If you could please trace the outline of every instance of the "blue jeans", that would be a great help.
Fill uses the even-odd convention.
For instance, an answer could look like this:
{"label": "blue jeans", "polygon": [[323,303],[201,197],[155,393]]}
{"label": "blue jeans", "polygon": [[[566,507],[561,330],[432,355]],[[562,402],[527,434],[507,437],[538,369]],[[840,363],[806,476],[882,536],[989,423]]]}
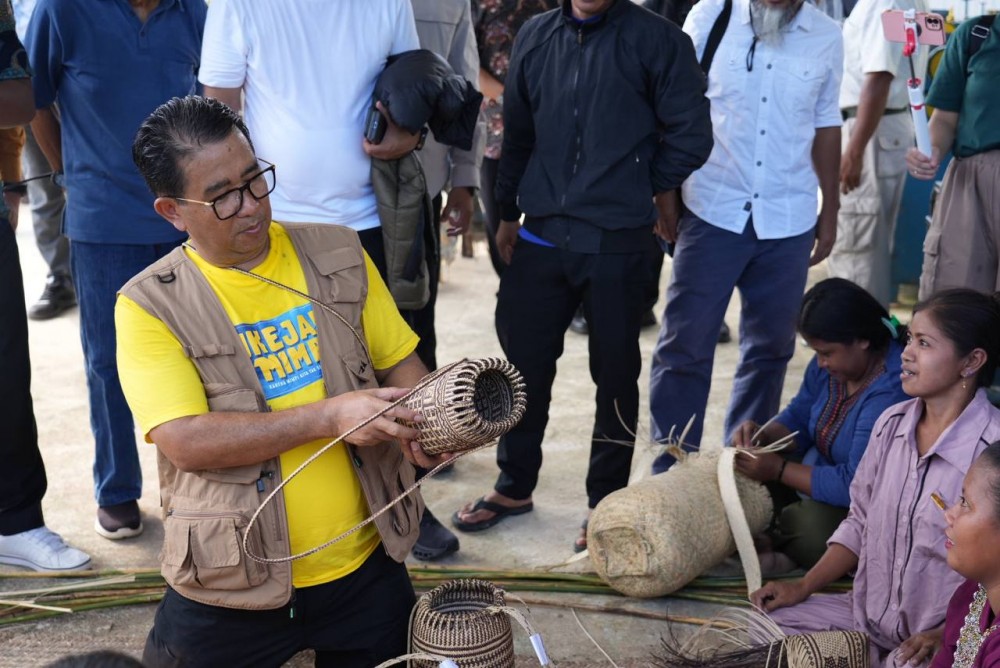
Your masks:
{"label": "blue jeans", "polygon": [[[810,253],[814,240],[814,230],[786,239],[758,240],[750,219],[742,234],[722,230],[687,212],[681,220],[664,316],[650,371],[650,403],[653,437],[661,442],[675,425],[679,434],[693,414],[697,416],[685,442],[690,445],[700,445],[718,333],[734,288],[739,289],[742,303],[739,335],[740,355],[724,427],[724,439],[747,418],[762,424],[777,413],[788,360],[793,355],[796,321],[806,281]],[[654,464],[654,471],[666,470],[674,459],[663,454]]]}
{"label": "blue jeans", "polygon": [[96,501],[99,506],[115,505],[140,498],[142,489],[142,475],[137,452],[132,415],[121,389],[117,370],[114,313],[117,291],[132,277],[177,246],[180,242],[145,245],[118,245],[71,241],[71,268],[79,306],[81,337],[89,394],[91,426],[95,441],[94,479]]}

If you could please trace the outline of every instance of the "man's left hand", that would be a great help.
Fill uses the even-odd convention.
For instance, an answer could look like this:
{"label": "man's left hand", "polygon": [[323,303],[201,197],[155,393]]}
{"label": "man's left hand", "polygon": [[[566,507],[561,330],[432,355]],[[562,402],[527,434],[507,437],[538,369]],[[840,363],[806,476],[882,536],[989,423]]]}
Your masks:
{"label": "man's left hand", "polygon": [[415,466],[427,469],[432,469],[438,465],[454,458],[457,453],[442,453],[435,455],[426,454],[418,442],[414,441],[409,442],[400,442],[400,446],[402,454],[409,462]]}
{"label": "man's left hand", "polygon": [[840,182],[840,190],[842,194],[846,194],[857,188],[860,184],[864,156],[863,152],[857,152],[849,149],[841,155],[840,174],[839,173]]}
{"label": "man's left hand", "polygon": [[371,157],[386,160],[396,160],[410,153],[416,148],[420,137],[419,133],[411,134],[393,122],[390,116],[379,100],[375,106],[383,115],[387,124],[386,132],[381,142],[377,144],[370,143],[367,138],[363,137],[363,148],[366,154]]}
{"label": "man's left hand", "polygon": [[834,245],[836,239],[837,225],[837,216],[836,212],[830,213],[824,211],[820,213],[815,230],[815,243],[812,254],[808,265],[813,266],[817,264],[828,257]]}
{"label": "man's left hand", "polygon": [[447,203],[442,213],[441,220],[448,225],[446,232],[448,236],[457,236],[467,232],[471,223],[474,207],[474,198],[469,188],[460,186],[450,189],[447,198]]}

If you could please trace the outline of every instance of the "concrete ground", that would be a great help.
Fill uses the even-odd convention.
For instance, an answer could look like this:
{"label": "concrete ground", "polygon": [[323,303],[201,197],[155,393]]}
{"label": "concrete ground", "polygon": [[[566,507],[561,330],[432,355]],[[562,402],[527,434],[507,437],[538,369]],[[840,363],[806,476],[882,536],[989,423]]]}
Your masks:
{"label": "concrete ground", "polygon": [[[147,530],[138,538],[113,543],[93,531],[95,513],[91,471],[93,444],[88,421],[88,403],[78,331],[78,316],[75,310],[52,321],[30,323],[34,399],[40,441],[50,485],[43,503],[48,525],[75,546],[91,554],[94,569],[155,568],[161,539],[154,447],[137,438],[145,479],[141,508]],[[461,536],[461,551],[439,563],[487,569],[531,569],[557,565],[573,555],[571,547],[587,508],[584,485],[595,390],[588,371],[586,338],[569,332],[553,393],[553,406],[545,444],[545,462],[534,499],[535,512],[507,520],[489,532]],[[155,607],[144,605],[124,609],[70,614],[40,622],[0,627],[0,667],[40,666],[66,654],[110,647],[139,656]],[[458,257],[446,266],[438,306],[439,360],[443,363],[464,357],[482,357],[502,354],[493,329],[494,298],[498,282],[487,257],[485,243],[477,242],[473,259]],[[623,603],[619,597],[553,596],[549,606],[532,605],[533,620],[557,666],[610,666],[584,633],[568,608],[575,603],[590,606]],[[582,624],[619,666],[642,666],[667,630],[666,622],[629,616],[586,612],[579,614]],[[453,472],[431,480],[424,487],[425,500],[445,523],[456,508],[490,490],[496,474],[493,451],[486,451],[458,461]],[[704,442],[721,440],[722,423],[738,352],[738,343],[718,346]],[[22,209],[18,238],[29,306],[42,291],[46,269],[33,241],[28,210]],[[704,616],[711,613],[711,606],[667,600],[628,602],[641,612]],[[797,346],[785,390],[786,400],[795,392],[810,352]],[[644,367],[640,385],[645,398],[650,357],[658,332],[652,327],[641,334]],[[523,634],[517,631],[519,666],[535,665]],[[638,461],[649,455],[646,414],[643,406]],[[738,301],[735,297],[726,319],[732,326],[738,322]],[[0,591],[38,582],[0,580]],[[811,282],[825,277],[823,265],[810,272]],[[310,657],[300,655],[290,665],[311,665]],[[671,272],[668,258],[663,273],[664,286]],[[0,566],[0,574],[18,569]]]}

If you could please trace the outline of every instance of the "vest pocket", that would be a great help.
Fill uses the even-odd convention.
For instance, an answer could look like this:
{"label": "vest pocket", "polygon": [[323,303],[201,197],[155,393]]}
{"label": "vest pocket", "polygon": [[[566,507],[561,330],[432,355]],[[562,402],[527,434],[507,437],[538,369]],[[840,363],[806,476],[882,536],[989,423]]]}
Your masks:
{"label": "vest pocket", "polygon": [[[242,539],[250,519],[244,514],[236,512],[202,512],[171,509],[164,523],[164,546],[162,558],[163,575],[170,584],[195,587],[210,590],[242,590],[262,584],[267,576],[267,566],[249,558],[242,552]],[[263,547],[257,524],[249,535],[248,547],[255,554],[262,555]]]}

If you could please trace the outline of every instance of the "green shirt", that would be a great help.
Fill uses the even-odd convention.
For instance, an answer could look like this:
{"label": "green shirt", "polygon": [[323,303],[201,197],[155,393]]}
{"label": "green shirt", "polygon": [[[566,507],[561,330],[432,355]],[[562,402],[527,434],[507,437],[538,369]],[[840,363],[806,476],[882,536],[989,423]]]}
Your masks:
{"label": "green shirt", "polygon": [[978,17],[967,20],[952,34],[933,80],[926,104],[947,111],[958,112],[958,122],[953,152],[956,157],[967,157],[1000,147],[1000,29],[1000,21],[995,21],[988,36],[971,60],[966,57],[972,29],[978,22]]}

